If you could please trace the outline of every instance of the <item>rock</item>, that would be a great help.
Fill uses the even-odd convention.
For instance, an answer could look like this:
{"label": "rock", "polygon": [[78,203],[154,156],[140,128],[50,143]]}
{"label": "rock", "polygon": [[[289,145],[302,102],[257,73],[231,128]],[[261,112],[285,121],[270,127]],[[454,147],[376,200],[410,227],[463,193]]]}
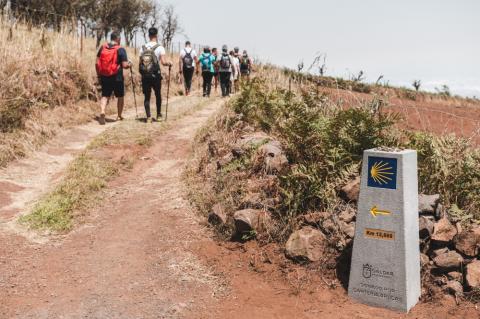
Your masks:
{"label": "rock", "polygon": [[222,205],[220,204],[216,204],[212,207],[212,211],[209,215],[208,218],[208,222],[213,225],[219,226],[224,225],[227,223],[227,216]]}
{"label": "rock", "polygon": [[355,224],[354,222],[350,223],[346,223],[346,222],[341,221],[339,222],[340,230],[349,238],[353,238],[355,233]]}
{"label": "rock", "polygon": [[469,287],[474,288],[480,288],[480,260],[474,260],[474,261],[466,266],[466,282]]}
{"label": "rock", "polygon": [[454,251],[449,251],[436,257],[433,260],[435,264],[439,269],[444,271],[454,269],[460,267],[463,262],[463,258],[461,255]]}
{"label": "rock", "polygon": [[431,195],[419,194],[419,212],[422,214],[429,214],[434,215],[436,211],[436,209],[440,201],[440,196],[439,194]]}
{"label": "rock", "polygon": [[438,220],[442,218],[446,217],[446,215],[444,207],[442,204],[438,204],[437,208],[435,209],[435,213],[434,217]]}
{"label": "rock", "polygon": [[476,226],[461,233],[456,236],[454,241],[456,250],[457,250],[467,256],[474,257],[479,254],[480,244],[480,226]]}
{"label": "rock", "polygon": [[351,209],[347,209],[343,211],[338,215],[338,216],[340,220],[345,222],[348,223],[352,222],[355,218],[356,217],[356,213],[355,210]]}
{"label": "rock", "polygon": [[352,180],[345,185],[340,191],[340,197],[346,201],[349,202],[357,202],[358,200],[360,189],[360,178],[359,176]]}
{"label": "rock", "polygon": [[422,268],[426,267],[429,263],[430,261],[429,257],[425,254],[421,253],[420,256],[420,262],[421,268]]}
{"label": "rock", "polygon": [[441,218],[434,226],[434,231],[432,237],[431,235],[431,239],[438,242],[447,243],[451,241],[455,236],[457,234],[457,230],[455,226],[453,226],[447,218]]}
{"label": "rock", "polygon": [[261,194],[255,193],[247,193],[243,198],[241,204],[242,208],[250,208],[259,209],[263,208],[262,198]]}
{"label": "rock", "polygon": [[448,281],[445,287],[448,292],[456,296],[463,294],[463,287],[461,283],[455,280],[451,280],[449,281]]}
{"label": "rock", "polygon": [[327,219],[322,222],[322,228],[327,232],[332,233],[336,231],[338,227],[336,225],[333,220],[329,219]]}
{"label": "rock", "polygon": [[265,212],[261,210],[251,209],[245,209],[234,212],[234,218],[235,226],[237,234],[242,234],[247,233],[251,231],[261,232],[265,230],[270,216]]}
{"label": "rock", "polygon": [[447,274],[449,279],[458,281],[459,282],[463,282],[463,277],[462,273],[456,271],[452,271]]}
{"label": "rock", "polygon": [[421,239],[429,238],[432,234],[434,229],[434,222],[430,219],[425,216],[420,216],[419,219],[419,235]]}
{"label": "rock", "polygon": [[304,224],[318,227],[322,222],[324,220],[331,217],[331,214],[327,212],[312,212],[314,213],[310,213],[303,215],[303,219],[302,221]]}
{"label": "rock", "polygon": [[266,134],[262,132],[254,132],[252,133],[243,135],[238,141],[237,140],[236,146],[245,150],[246,149],[257,146],[270,140],[271,138]]}
{"label": "rock", "polygon": [[324,234],[320,231],[311,227],[306,226],[302,228],[291,235],[288,240],[286,244],[286,256],[291,259],[303,261],[319,261],[323,255],[326,244],[326,239]]}
{"label": "rock", "polygon": [[450,250],[446,247],[438,249],[437,249],[433,251],[433,257],[436,257],[443,254],[447,253]]}
{"label": "rock", "polygon": [[266,170],[267,174],[273,174],[281,172],[288,166],[288,160],[282,149],[281,144],[277,141],[271,141],[266,144],[261,146],[258,151],[261,156],[263,157],[265,170]]}

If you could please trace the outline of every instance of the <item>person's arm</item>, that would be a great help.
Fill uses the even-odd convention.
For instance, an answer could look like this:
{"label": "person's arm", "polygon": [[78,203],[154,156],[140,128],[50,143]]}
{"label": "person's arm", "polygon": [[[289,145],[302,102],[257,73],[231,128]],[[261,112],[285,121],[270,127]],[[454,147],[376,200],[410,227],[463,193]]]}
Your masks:
{"label": "person's arm", "polygon": [[164,66],[169,66],[170,68],[173,64],[169,61],[167,61],[164,54],[162,55],[161,55],[160,59],[160,63]]}
{"label": "person's arm", "polygon": [[158,47],[160,48],[156,49],[160,51],[158,52],[159,60],[160,64],[164,66],[168,66],[171,67],[173,65],[172,62],[168,61],[166,58],[166,52],[164,48],[162,47]]}
{"label": "person's arm", "polygon": [[198,75],[200,71],[200,62],[196,52],[195,53],[194,57],[194,61],[196,68],[196,74]]}
{"label": "person's arm", "polygon": [[128,60],[128,58],[126,50],[124,48],[120,48],[119,50],[118,48],[118,53],[120,58],[121,66],[124,69],[129,69],[131,64],[130,63]]}

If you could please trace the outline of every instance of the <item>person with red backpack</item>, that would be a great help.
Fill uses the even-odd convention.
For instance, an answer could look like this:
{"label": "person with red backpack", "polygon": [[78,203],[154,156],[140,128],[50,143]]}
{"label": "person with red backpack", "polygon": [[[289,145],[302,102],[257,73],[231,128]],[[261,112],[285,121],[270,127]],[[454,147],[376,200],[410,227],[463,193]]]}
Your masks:
{"label": "person with red backpack", "polygon": [[[184,78],[185,92],[186,97],[190,94],[193,76],[195,70],[195,66],[198,65],[198,59],[196,51],[191,47],[190,41],[186,41],[184,50],[180,53],[179,64],[179,73],[183,75]],[[198,75],[198,70],[197,73]]]}
{"label": "person with red backpack", "polygon": [[127,69],[131,66],[127,56],[126,50],[120,46],[120,34],[117,32],[112,32],[110,36],[110,42],[103,45],[98,52],[96,66],[97,75],[102,88],[102,96],[100,104],[101,110],[99,121],[100,125],[105,125],[105,109],[112,94],[114,94],[117,99],[117,105],[118,113],[117,120],[123,120],[122,114],[124,106],[125,86],[124,84],[123,69]]}

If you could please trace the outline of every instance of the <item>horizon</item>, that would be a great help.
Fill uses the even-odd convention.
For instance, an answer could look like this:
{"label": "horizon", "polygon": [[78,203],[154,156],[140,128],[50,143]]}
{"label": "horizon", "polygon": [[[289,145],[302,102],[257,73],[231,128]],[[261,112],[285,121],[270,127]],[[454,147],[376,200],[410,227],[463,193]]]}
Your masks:
{"label": "horizon", "polygon": [[[239,46],[248,50],[251,55],[274,65],[296,69],[297,63],[303,59],[306,70],[318,53],[326,54],[326,76],[349,78],[363,70],[366,82],[375,82],[381,74],[390,85],[412,88],[413,80],[422,80],[421,90],[435,92],[435,87],[449,86],[452,94],[467,97],[480,97],[480,64],[475,62],[480,56],[480,44],[475,40],[480,32],[480,24],[476,19],[476,13],[480,11],[480,2],[470,0],[454,3],[444,0],[426,0],[421,3],[411,0],[400,3],[385,3],[373,0],[367,0],[360,3],[347,0],[334,1],[330,0],[315,1],[301,0],[294,2],[299,14],[292,15],[292,5],[270,1],[259,1],[245,0],[235,10],[219,6],[205,7],[202,3],[183,0],[171,0],[186,34],[178,37],[177,41],[188,39],[194,43],[219,46],[225,43],[230,47]],[[316,28],[311,28],[313,20]]]}

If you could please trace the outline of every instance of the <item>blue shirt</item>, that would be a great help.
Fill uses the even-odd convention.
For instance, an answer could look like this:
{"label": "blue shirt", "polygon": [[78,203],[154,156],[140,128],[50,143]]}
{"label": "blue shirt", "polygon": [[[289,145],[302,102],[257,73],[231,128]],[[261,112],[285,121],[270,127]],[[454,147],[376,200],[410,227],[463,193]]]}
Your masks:
{"label": "blue shirt", "polygon": [[[216,59],[214,55],[210,53],[202,53],[199,59],[200,63],[202,67],[202,71],[208,71],[212,73],[216,72],[215,71],[214,67],[214,63]],[[203,65],[208,63],[210,65],[209,70],[204,70]]]}

